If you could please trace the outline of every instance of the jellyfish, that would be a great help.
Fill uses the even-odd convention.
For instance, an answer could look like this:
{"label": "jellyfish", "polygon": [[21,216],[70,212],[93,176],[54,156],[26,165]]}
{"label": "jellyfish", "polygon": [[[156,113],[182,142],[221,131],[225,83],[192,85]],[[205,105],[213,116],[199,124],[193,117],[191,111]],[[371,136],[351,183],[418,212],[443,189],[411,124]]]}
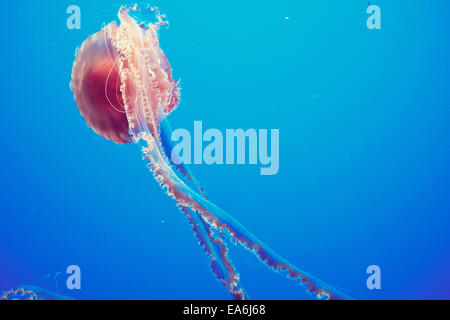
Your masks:
{"label": "jellyfish", "polygon": [[[59,290],[58,281],[58,276],[62,272],[57,272],[53,274],[47,274],[35,284],[29,284],[20,286],[15,289],[8,290],[2,293],[0,300],[75,300],[68,296],[60,294]],[[57,292],[44,288],[40,285],[46,280],[51,280]]]}
{"label": "jellyfish", "polygon": [[3,292],[1,296],[0,295],[0,300],[39,300],[38,295],[32,290],[19,287],[20,288],[14,289],[13,289]]}
{"label": "jellyfish", "polygon": [[0,296],[0,300],[74,300],[73,298],[60,294],[38,286],[32,285],[22,285],[17,288],[6,291]]}
{"label": "jellyfish", "polygon": [[[255,236],[229,214],[214,204],[205,194],[204,190],[187,165],[171,159],[171,128],[167,118],[178,106],[180,99],[180,83],[173,79],[171,66],[159,43],[159,29],[168,24],[165,16],[159,13],[156,7],[141,7],[135,6],[121,6],[118,13],[119,23],[113,22],[103,26],[100,31],[88,37],[77,50],[73,65],[70,85],[77,107],[88,126],[101,136],[118,144],[133,142],[140,147],[142,154],[155,178],[167,195],[174,199],[181,212],[185,215],[199,243],[209,258],[211,270],[229,292],[234,299],[247,299],[248,295],[240,283],[240,277],[230,258],[226,240],[229,239],[232,244],[239,245],[253,253],[269,268],[304,286],[307,291],[320,299],[349,299],[346,294],[295,266],[280,256]],[[135,17],[137,14],[153,16],[153,22],[140,21]]]}

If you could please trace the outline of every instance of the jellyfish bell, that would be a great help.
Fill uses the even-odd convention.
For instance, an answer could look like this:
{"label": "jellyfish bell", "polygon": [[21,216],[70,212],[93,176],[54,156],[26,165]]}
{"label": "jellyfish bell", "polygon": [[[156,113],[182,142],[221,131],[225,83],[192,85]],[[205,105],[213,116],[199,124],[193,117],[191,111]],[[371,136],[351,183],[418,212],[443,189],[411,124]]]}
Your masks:
{"label": "jellyfish bell", "polygon": [[78,51],[76,59],[73,66],[71,86],[76,102],[81,114],[88,125],[97,133],[103,137],[119,144],[127,143],[132,141],[128,129],[128,121],[123,106],[123,101],[120,91],[121,81],[119,75],[112,59],[108,56],[107,47],[111,43],[105,37],[105,33],[103,30],[93,36],[89,37]]}
{"label": "jellyfish bell", "polygon": [[[159,123],[172,111],[177,107],[180,98],[178,82],[173,81],[170,64],[160,47],[157,33],[160,26],[165,24],[163,16],[156,12],[158,23],[139,24],[129,15],[129,11],[138,11],[138,7],[122,7],[119,12],[120,25],[113,22],[107,25],[103,29],[89,37],[81,46],[77,52],[72,69],[71,87],[77,106],[86,122],[96,133],[109,140],[122,144],[133,141],[133,136],[147,129],[152,133],[159,128]],[[144,124],[138,114],[145,114]]]}

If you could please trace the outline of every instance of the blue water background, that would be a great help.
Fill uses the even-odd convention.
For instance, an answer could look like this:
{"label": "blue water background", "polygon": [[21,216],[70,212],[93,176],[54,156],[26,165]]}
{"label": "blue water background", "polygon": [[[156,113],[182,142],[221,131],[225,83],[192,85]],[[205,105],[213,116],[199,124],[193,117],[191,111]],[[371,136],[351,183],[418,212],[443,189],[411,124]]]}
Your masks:
{"label": "blue water background", "polygon": [[[259,166],[193,166],[193,170],[213,200],[289,261],[358,298],[377,299],[450,298],[450,241],[449,46],[449,1],[375,1],[382,9],[382,30],[367,30],[367,1],[168,1],[153,1],[170,20],[170,28],[161,30],[161,46],[169,58],[176,78],[181,78],[182,104],[169,118],[173,127],[192,129],[194,120],[202,120],[204,128],[280,128],[280,172],[273,176],[259,176]],[[98,31],[103,23],[115,20],[121,2],[101,1],[22,1],[2,4],[1,88],[3,119],[0,130],[2,139],[0,211],[0,292],[24,284],[40,285],[78,299],[229,299],[229,295],[209,270],[208,259],[199,247],[185,218],[152,178],[135,144],[119,146],[98,136],[86,126],[75,105],[69,85],[75,49],[89,35]],[[231,255],[250,297],[258,299],[310,299],[302,288],[268,270],[248,252],[232,249]],[[65,290],[65,268],[74,263],[82,269],[82,291]],[[382,267],[382,290],[372,292],[366,288],[366,267],[373,264]],[[82,30],[67,30],[65,9],[72,3],[81,6]],[[44,275],[59,273],[59,289]]]}

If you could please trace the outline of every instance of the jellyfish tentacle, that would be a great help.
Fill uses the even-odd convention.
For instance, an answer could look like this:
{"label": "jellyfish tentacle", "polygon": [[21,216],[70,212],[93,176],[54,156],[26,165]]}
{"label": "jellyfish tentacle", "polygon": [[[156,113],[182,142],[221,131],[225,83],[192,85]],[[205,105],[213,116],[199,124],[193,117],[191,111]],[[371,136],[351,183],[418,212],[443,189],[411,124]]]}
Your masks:
{"label": "jellyfish tentacle", "polygon": [[171,139],[172,133],[172,129],[170,124],[166,117],[160,124],[160,138],[164,153],[169,160],[171,165],[180,173],[181,177],[185,177],[188,181],[192,183],[197,191],[206,199],[208,199],[204,187],[200,183],[188,165],[183,162],[176,164],[172,161],[172,150],[175,144]]}
{"label": "jellyfish tentacle", "polygon": [[[142,151],[145,159],[149,160],[149,169],[154,173],[155,178],[166,193],[174,199],[182,212],[188,219],[195,234],[198,239],[201,246],[210,258],[213,272],[235,299],[246,299],[247,296],[239,283],[239,275],[235,272],[235,268],[228,256],[228,249],[222,237],[219,235],[214,236],[212,233],[213,228],[199,211],[194,209],[192,202],[186,201],[183,197],[177,196],[184,189],[190,189],[180,177],[176,174],[168,163],[163,161],[162,146],[157,145],[155,140],[150,135],[144,135],[148,138],[143,141],[147,141],[147,145],[142,147]],[[177,186],[172,185],[172,182],[176,181]]]}
{"label": "jellyfish tentacle", "polygon": [[310,274],[294,266],[276,253],[239,223],[236,219],[203,197],[183,182],[173,170],[168,163],[164,161],[161,154],[162,148],[155,143],[155,139],[147,134],[143,134],[141,140],[146,141],[147,147],[143,147],[144,157],[149,161],[150,167],[156,179],[169,196],[173,198],[179,206],[189,207],[201,214],[203,218],[211,227],[223,232],[228,233],[235,242],[240,244],[253,253],[265,264],[273,270],[280,274],[285,273],[288,278],[298,282],[305,286],[306,290],[320,299],[351,299],[348,295],[336,289]]}
{"label": "jellyfish tentacle", "polygon": [[[241,300],[248,299],[244,291],[240,286],[239,281],[239,274],[237,274],[231,260],[228,255],[228,249],[221,233],[217,233],[213,234],[213,230],[210,225],[206,222],[201,214],[196,211],[186,207],[179,208],[188,219],[190,223],[194,233],[199,241],[199,243],[211,260],[211,270],[224,285],[231,294],[234,299]],[[165,154],[165,159],[171,159],[171,152],[174,145],[170,138],[172,133],[170,124],[165,117],[160,124],[160,129],[161,153]],[[204,190],[188,166],[183,163],[176,165],[170,160],[171,166],[181,174],[180,178],[185,177],[184,182],[190,181],[203,198],[207,199]]]}
{"label": "jellyfish tentacle", "polygon": [[199,241],[200,246],[202,247],[210,259],[210,264],[212,272],[216,275],[217,279],[221,282],[232,295],[233,298],[239,300],[243,300],[247,297],[244,291],[239,284],[239,274],[237,274],[234,267],[228,257],[228,249],[225,244],[223,238],[219,235],[214,236],[212,232],[211,226],[206,223],[198,212],[192,210],[186,207],[180,207],[180,211],[187,217],[193,231]]}

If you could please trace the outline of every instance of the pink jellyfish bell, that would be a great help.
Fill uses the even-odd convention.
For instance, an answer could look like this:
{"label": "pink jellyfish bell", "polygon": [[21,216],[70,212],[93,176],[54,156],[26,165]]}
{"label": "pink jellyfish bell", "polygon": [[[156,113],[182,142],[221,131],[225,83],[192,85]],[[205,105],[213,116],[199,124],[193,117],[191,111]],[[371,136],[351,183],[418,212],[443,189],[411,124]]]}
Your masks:
{"label": "pink jellyfish bell", "polygon": [[[157,33],[160,25],[166,24],[162,15],[156,14],[158,22],[151,24],[139,24],[129,15],[130,11],[141,10],[135,7],[121,7],[119,14],[120,26],[113,22],[107,25],[103,29],[89,37],[78,50],[73,66],[71,86],[77,106],[88,125],[97,133],[103,137],[119,144],[131,142],[133,133],[130,127],[135,125],[144,126],[144,124],[130,123],[127,118],[127,110],[135,109],[150,113],[155,115],[155,120],[160,121],[178,105],[179,99],[179,90],[178,83],[173,80],[170,66],[166,57],[160,48]],[[149,129],[154,130],[157,123],[148,123]]]}

